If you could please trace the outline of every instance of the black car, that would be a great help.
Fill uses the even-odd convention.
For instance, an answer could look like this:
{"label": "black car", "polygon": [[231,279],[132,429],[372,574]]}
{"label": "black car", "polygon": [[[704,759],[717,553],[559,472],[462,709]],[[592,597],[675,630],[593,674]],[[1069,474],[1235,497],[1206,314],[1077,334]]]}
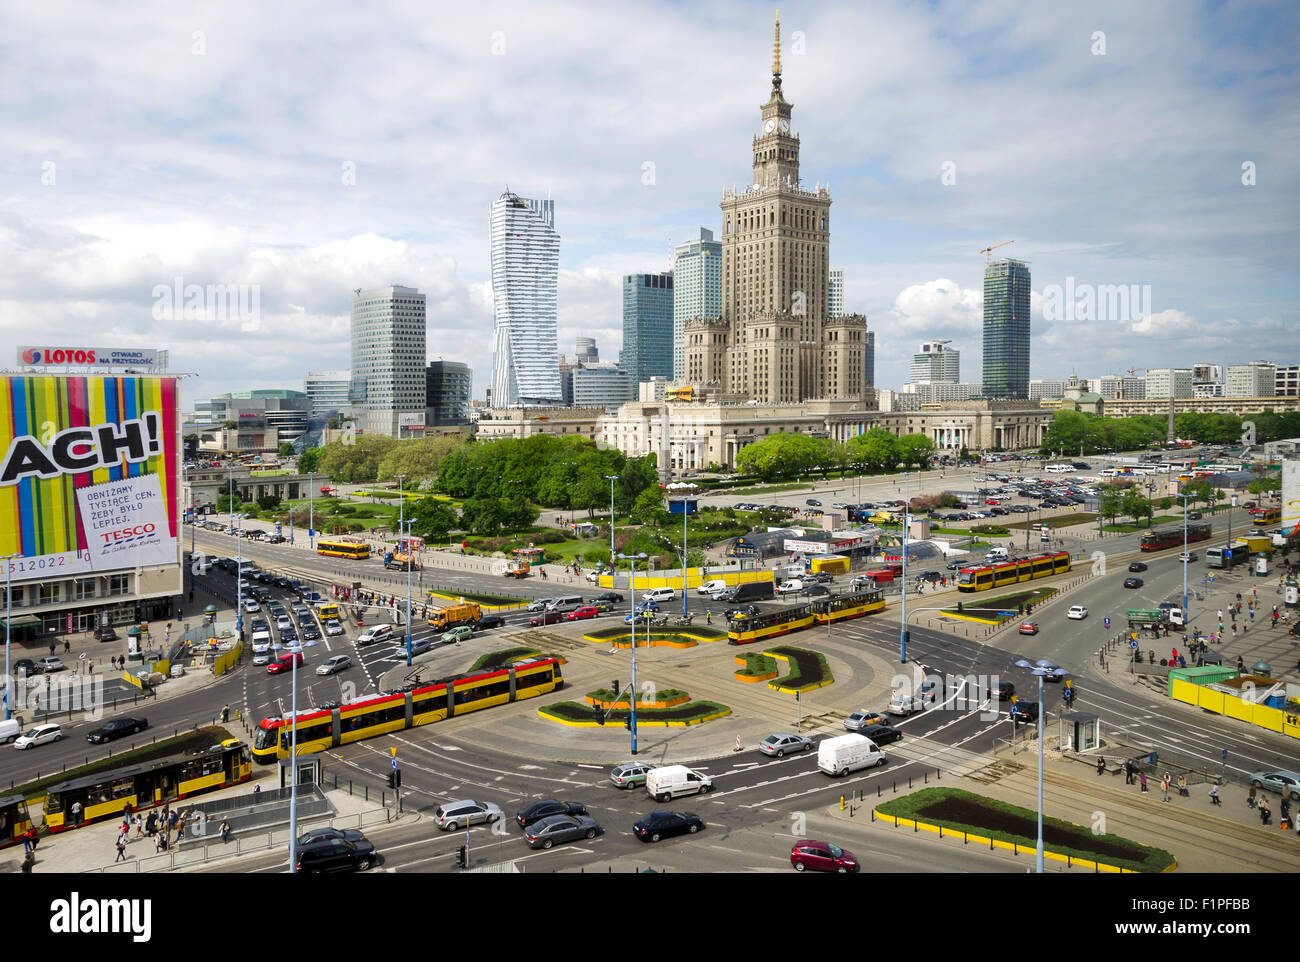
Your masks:
{"label": "black car", "polygon": [[306,624],[302,629],[302,634],[301,636],[303,641],[313,641],[320,640],[322,636],[320,630],[313,624]]}
{"label": "black car", "polygon": [[90,732],[87,736],[87,741],[96,744],[108,742],[123,736],[144,731],[148,726],[147,719],[120,718],[109,721],[101,727]]}
{"label": "black car", "polygon": [[1144,572],[1148,570],[1147,564],[1140,562],[1132,562],[1128,567],[1129,572]]}
{"label": "black car", "polygon": [[958,560],[950,562],[946,565],[947,570],[954,571],[966,566],[970,562]]}
{"label": "black car", "polygon": [[803,590],[804,594],[809,597],[829,596],[832,592],[823,585],[811,585]]}
{"label": "black car", "polygon": [[41,668],[31,659],[24,658],[15,661],[12,665],[12,670],[15,675],[25,675],[29,676],[41,673]]}
{"label": "black car", "polygon": [[281,643],[289,645],[296,645],[298,642],[298,635],[294,629],[280,629],[280,639]]}
{"label": "black car", "polygon": [[285,543],[288,539],[282,535],[273,535],[267,539],[267,542],[271,544],[276,544]]}
{"label": "black car", "polygon": [[819,507],[823,505],[819,500],[810,498],[805,501],[806,505],[809,506]]}
{"label": "black car", "polygon": [[657,842],[662,838],[683,834],[694,834],[704,828],[704,821],[696,814],[665,811],[655,811],[636,822],[633,827],[635,835],[644,842]]}
{"label": "black car", "polygon": [[1203,516],[1200,512],[1192,512],[1187,516],[1189,520],[1201,520]]}
{"label": "black car", "polygon": [[988,696],[991,697],[996,693],[998,700],[1003,701],[1009,700],[1015,693],[1016,687],[1013,683],[1005,681],[999,681],[996,688],[990,687],[987,692]]}
{"label": "black car", "polygon": [[557,814],[580,815],[587,815],[585,807],[579,803],[570,803],[553,800],[544,800],[534,803],[516,813],[516,821],[521,828],[525,828],[539,820],[548,816]]}
{"label": "black car", "polygon": [[259,616],[251,619],[250,626],[252,631],[265,630],[269,630],[269,625],[265,619]]}
{"label": "black car", "polygon": [[918,576],[920,580],[931,582],[938,582],[944,577],[940,572],[932,570],[925,571]]}
{"label": "black car", "polygon": [[591,601],[596,602],[604,601],[614,603],[620,603],[624,600],[624,596],[620,593],[610,591],[596,596]]}
{"label": "black car", "polygon": [[503,627],[505,624],[505,618],[495,615],[485,615],[476,623],[472,626],[474,631],[483,631]]}
{"label": "black car", "polygon": [[341,830],[333,828],[319,828],[307,832],[299,836],[298,843],[299,847],[327,840],[341,840],[351,842],[364,841],[364,834],[358,830]]}
{"label": "black car", "polygon": [[328,838],[297,846],[297,870],[302,873],[312,873],[346,871],[366,871],[375,863],[376,853],[373,844],[363,838],[356,841],[334,838]]}
{"label": "black car", "polygon": [[101,626],[95,630],[94,635],[97,641],[104,642],[118,640],[119,636],[111,626]]}
{"label": "black car", "polygon": [[1143,579],[1136,577],[1129,577],[1124,580],[1123,585],[1124,588],[1134,589],[1143,587],[1144,583]]}
{"label": "black car", "polygon": [[833,575],[828,572],[818,572],[809,575],[803,579],[806,582],[818,583],[819,584],[829,583],[833,581]]}
{"label": "black car", "polygon": [[1037,702],[1027,701],[1019,701],[1010,708],[1008,717],[1019,722],[1027,722],[1037,720],[1039,713],[1039,706]]}
{"label": "black car", "polygon": [[878,724],[869,726],[859,732],[879,746],[891,743],[902,739],[904,733],[899,729],[891,726]]}
{"label": "black car", "polygon": [[283,577],[275,578],[273,583],[278,587],[285,589],[290,589],[292,585],[290,579]]}

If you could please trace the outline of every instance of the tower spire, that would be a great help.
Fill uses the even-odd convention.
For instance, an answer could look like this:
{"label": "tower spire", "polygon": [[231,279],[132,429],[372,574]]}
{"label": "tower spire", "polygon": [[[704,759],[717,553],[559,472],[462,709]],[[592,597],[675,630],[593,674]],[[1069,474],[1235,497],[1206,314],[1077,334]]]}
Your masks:
{"label": "tower spire", "polygon": [[779,7],[776,13],[776,18],[774,30],[774,54],[773,77],[773,84],[774,88],[779,89],[781,85],[780,48],[780,36]]}

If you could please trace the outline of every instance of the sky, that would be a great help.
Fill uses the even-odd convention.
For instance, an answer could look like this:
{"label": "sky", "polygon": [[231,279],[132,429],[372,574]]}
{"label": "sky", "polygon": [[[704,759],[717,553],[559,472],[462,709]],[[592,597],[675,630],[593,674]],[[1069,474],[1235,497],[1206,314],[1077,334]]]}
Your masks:
{"label": "sky", "polygon": [[[750,144],[770,89],[774,7],[750,3],[198,3],[70,4],[57,1],[8,6],[0,16],[0,349],[13,366],[18,345],[168,348],[173,372],[186,372],[183,405],[231,390],[301,387],[307,370],[348,369],[350,292],[393,283],[415,286],[428,297],[428,356],[471,364],[479,399],[490,382],[492,331],[487,209],[503,190],[553,199],[561,237],[558,353],[572,355],[575,336],[594,336],[602,358],[616,359],[621,342],[621,276],[669,269],[671,245],[720,226],[721,192],[751,179]],[[865,314],[877,337],[876,386],[898,389],[921,340],[948,337],[962,354],[961,379],[980,380],[984,248],[1030,262],[1034,295],[1031,378],[1088,377],[1135,368],[1300,360],[1297,328],[1300,119],[1296,58],[1300,5],[1280,3],[1101,0],[1078,5],[988,2],[795,3],[781,6],[783,92],[792,105],[804,185],[828,184],[833,199],[830,266],[845,271],[845,310]],[[167,306],[174,284],[234,285],[248,310],[191,316]],[[1061,294],[1105,285],[1137,285],[1129,310],[1061,311]]]}

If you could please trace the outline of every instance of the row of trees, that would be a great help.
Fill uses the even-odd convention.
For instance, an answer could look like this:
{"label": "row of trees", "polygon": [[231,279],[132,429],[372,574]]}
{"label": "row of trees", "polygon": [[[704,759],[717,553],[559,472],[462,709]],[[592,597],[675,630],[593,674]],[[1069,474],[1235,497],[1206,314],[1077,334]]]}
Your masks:
{"label": "row of trees", "polygon": [[[1140,449],[1161,443],[1167,438],[1167,418],[1154,415],[1143,415],[1127,418],[1115,418],[1075,411],[1058,411],[1044,434],[1043,452],[1060,451],[1069,454]],[[1183,412],[1175,415],[1174,428],[1178,438],[1210,444],[1238,445],[1260,443],[1282,438],[1300,436],[1300,412],[1275,413],[1264,412],[1242,416],[1218,413]]]}
{"label": "row of trees", "polygon": [[413,488],[423,485],[427,487],[438,474],[443,461],[451,452],[468,443],[467,436],[457,435],[405,440],[381,436],[361,435],[333,442],[323,447],[306,451],[299,459],[299,473],[314,472],[323,474],[333,481],[343,483],[363,483],[375,481],[391,481],[400,475],[405,475],[405,486]]}
{"label": "row of trees", "polygon": [[841,443],[829,439],[796,433],[781,433],[743,447],[736,456],[736,467],[741,472],[767,481],[798,477],[818,471],[825,479],[831,471],[893,471],[900,464],[918,464],[925,470],[934,445],[927,436],[920,434],[897,436],[882,428],[876,428]]}

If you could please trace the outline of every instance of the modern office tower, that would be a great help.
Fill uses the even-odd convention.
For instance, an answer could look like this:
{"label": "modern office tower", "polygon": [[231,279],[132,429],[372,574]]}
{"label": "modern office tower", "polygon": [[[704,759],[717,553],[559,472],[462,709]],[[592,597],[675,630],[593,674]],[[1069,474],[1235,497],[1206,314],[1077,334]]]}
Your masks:
{"label": "modern office tower", "polygon": [[634,383],[648,380],[654,376],[673,376],[674,274],[670,271],[662,273],[625,275],[623,279],[623,343],[618,366],[631,375]]}
{"label": "modern office tower", "polygon": [[986,398],[1027,398],[1030,361],[1030,312],[1031,300],[1030,269],[1027,262],[1008,258],[990,263],[986,268],[984,281],[983,334],[983,393]]}
{"label": "modern office tower", "polygon": [[865,335],[865,362],[864,385],[870,387],[875,385],[875,332],[868,330]]}
{"label": "modern office tower", "polygon": [[1173,369],[1148,369],[1145,381],[1145,398],[1193,398],[1193,374],[1191,368]]}
{"label": "modern office tower", "polygon": [[599,363],[599,356],[595,339],[587,337],[577,337],[575,340],[575,363]]}
{"label": "modern office tower", "polygon": [[1227,366],[1224,397],[1273,397],[1276,387],[1276,377],[1277,365],[1264,361],[1257,361],[1242,365]]}
{"label": "modern office tower", "polygon": [[1029,400],[1040,400],[1046,398],[1061,398],[1064,394],[1066,384],[1065,380],[1053,379],[1032,379],[1028,382]]}
{"label": "modern office tower", "polygon": [[347,413],[350,409],[350,394],[351,372],[346,370],[339,371],[309,371],[304,378],[304,390],[310,402],[309,414],[313,418],[327,417],[333,412]]}
{"label": "modern office tower", "polygon": [[202,431],[200,445],[207,444],[211,450],[255,452],[274,452],[281,444],[295,442],[308,432],[311,401],[307,393],[293,390],[263,389],[229,393],[209,399],[196,401],[193,424],[204,428],[211,427],[213,431]]}
{"label": "modern office tower", "polygon": [[494,406],[559,404],[562,398],[558,366],[557,313],[558,261],[560,238],[554,227],[554,201],[525,199],[507,190],[490,207],[491,264],[494,311],[494,338],[492,400]]}
{"label": "modern office tower", "polygon": [[866,321],[861,315],[847,315],[828,324],[830,207],[829,188],[818,183],[811,190],[801,184],[799,174],[800,139],[791,131],[791,105],[783,98],[777,23],[771,93],[760,109],[761,133],[750,142],[752,165],[745,188],[724,190],[722,202],[722,293],[720,318],[689,319],[684,327],[685,379],[716,384],[721,391],[762,403],[795,403],[812,398],[865,399]]}
{"label": "modern office tower", "polygon": [[[897,394],[901,396],[915,396],[920,404],[940,403],[945,402],[976,400],[981,398],[982,383],[970,382],[923,382],[905,384]],[[1032,391],[1035,382],[1030,382]]]}
{"label": "modern office tower", "polygon": [[701,227],[697,238],[674,247],[673,288],[673,368],[671,377],[676,380],[685,379],[684,344],[684,328],[687,321],[697,318],[717,318],[721,313],[721,243],[714,240],[713,232]]}
{"label": "modern office tower", "polygon": [[428,424],[433,425],[462,425],[470,423],[470,404],[472,393],[472,371],[468,364],[438,360],[429,362],[426,371],[426,406],[428,410]]}
{"label": "modern office tower", "polygon": [[830,270],[829,275],[828,308],[828,317],[833,318],[842,316],[844,304],[843,291],[843,270]]}
{"label": "modern office tower", "polygon": [[573,407],[603,407],[615,411],[621,404],[636,399],[637,385],[628,372],[612,364],[603,363],[594,365],[582,365],[572,372],[573,386]]}
{"label": "modern office tower", "polygon": [[1293,397],[1300,396],[1300,365],[1285,365],[1277,367],[1275,377],[1275,387],[1273,396],[1282,397]]}
{"label": "modern office tower", "polygon": [[359,425],[365,433],[401,438],[422,435],[426,405],[426,321],[425,296],[412,287],[394,286],[356,291],[351,310],[352,395]]}
{"label": "modern office tower", "polygon": [[952,340],[933,340],[921,343],[919,352],[912,356],[910,379],[912,383],[946,382],[955,383],[960,382],[960,352],[948,347]]}

